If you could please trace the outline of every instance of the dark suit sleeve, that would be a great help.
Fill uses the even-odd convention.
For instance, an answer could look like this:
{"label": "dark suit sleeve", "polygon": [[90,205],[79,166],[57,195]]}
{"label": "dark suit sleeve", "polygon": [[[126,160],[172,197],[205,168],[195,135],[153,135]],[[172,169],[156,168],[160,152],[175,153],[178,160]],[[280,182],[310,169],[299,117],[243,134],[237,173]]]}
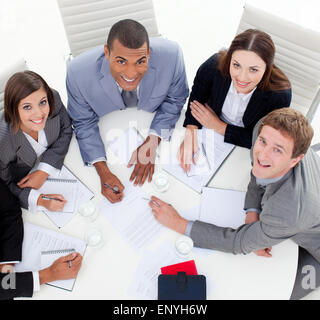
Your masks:
{"label": "dark suit sleeve", "polygon": [[25,272],[21,273],[13,273],[9,274],[5,273],[0,273],[0,300],[10,300],[17,297],[32,297],[33,293],[33,277],[32,272]]}
{"label": "dark suit sleeve", "polygon": [[[257,110],[256,114],[260,115],[252,122],[248,126],[240,127],[233,125],[228,124],[226,129],[224,141],[235,145],[247,148],[251,148],[252,144],[252,135],[253,129],[255,125],[261,118],[265,116],[272,111],[278,109],[285,107],[289,107],[291,100],[291,89],[281,91],[273,92],[268,99],[263,101],[262,99],[255,102],[255,104],[250,106],[250,108],[253,108]],[[249,106],[250,100],[248,105]]]}
{"label": "dark suit sleeve", "polygon": [[0,206],[0,262],[21,261],[22,255],[23,229],[23,225],[22,214],[19,202],[17,198],[10,192],[8,188],[2,180],[0,180],[0,193],[1,197]]}
{"label": "dark suit sleeve", "polygon": [[54,91],[55,107],[56,111],[60,118],[60,133],[58,139],[48,147],[48,148],[43,154],[41,158],[41,162],[44,162],[60,170],[64,161],[65,156],[68,151],[70,142],[72,137],[73,130],[72,129],[71,120],[66,109],[61,100],[60,96],[57,91]]}
{"label": "dark suit sleeve", "polygon": [[203,126],[192,116],[190,106],[190,102],[196,100],[203,104],[207,103],[211,94],[215,76],[217,64],[218,55],[216,54],[212,56],[201,65],[198,70],[195,77],[189,99],[188,104],[187,110],[185,116],[185,120],[183,126],[192,125],[196,125],[199,129]]}

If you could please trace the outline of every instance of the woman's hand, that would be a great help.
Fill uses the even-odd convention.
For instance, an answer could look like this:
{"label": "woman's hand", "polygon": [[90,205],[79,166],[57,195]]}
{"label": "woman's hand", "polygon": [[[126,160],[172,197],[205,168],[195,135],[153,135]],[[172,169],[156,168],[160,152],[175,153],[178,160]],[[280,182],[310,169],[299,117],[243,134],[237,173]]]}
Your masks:
{"label": "woman's hand", "polygon": [[47,210],[55,212],[56,211],[63,211],[63,209],[67,201],[63,196],[64,195],[56,194],[41,194],[38,199],[37,204],[38,205],[45,207]]}
{"label": "woman's hand", "polygon": [[45,172],[40,170],[37,170],[29,174],[20,180],[17,184],[21,189],[25,188],[30,187],[28,188],[38,189],[43,185],[46,180],[48,176],[49,175]]}
{"label": "woman's hand", "polygon": [[227,124],[222,121],[216,114],[208,105],[207,103],[204,105],[195,100],[194,101],[190,103],[191,113],[194,118],[203,126],[209,129],[212,129],[222,135],[225,135],[225,132]]}
{"label": "woman's hand", "polygon": [[183,141],[180,146],[177,156],[178,159],[181,167],[185,172],[189,172],[191,168],[191,165],[192,161],[195,165],[197,160],[199,148],[197,140],[197,126],[189,125],[186,128],[185,136]]}

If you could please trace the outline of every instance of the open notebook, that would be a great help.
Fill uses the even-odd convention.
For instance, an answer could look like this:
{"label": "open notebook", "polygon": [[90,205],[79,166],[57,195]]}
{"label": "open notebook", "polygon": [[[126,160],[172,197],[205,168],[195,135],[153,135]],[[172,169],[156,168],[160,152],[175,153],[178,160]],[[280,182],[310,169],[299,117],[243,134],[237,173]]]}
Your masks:
{"label": "open notebook", "polygon": [[[15,265],[15,272],[38,271],[49,266],[60,257],[68,254],[73,251],[79,252],[83,256],[86,248],[86,244],[83,240],[70,236],[45,228],[29,223],[24,223],[24,236],[22,252],[22,261]],[[68,280],[62,280],[50,282],[48,284],[67,290],[72,291],[76,279],[70,279]]]}
{"label": "open notebook", "polygon": [[77,211],[79,206],[84,203],[92,199],[94,196],[93,192],[88,189],[70,170],[63,166],[59,174],[55,175],[51,175],[44,184],[38,191],[45,194],[61,194],[68,200],[64,208],[63,212],[52,212],[47,210],[43,210],[48,217],[56,226],[60,228],[64,226],[68,222],[69,222],[74,215]]}
{"label": "open notebook", "polygon": [[180,166],[177,156],[178,149],[172,152],[169,163],[163,165],[162,168],[169,173],[199,193],[201,193],[202,187],[206,187],[219,168],[235,147],[233,144],[225,143],[224,141],[224,137],[213,130],[204,128],[197,132],[199,150],[200,154],[196,165],[192,164],[190,173],[186,174]]}

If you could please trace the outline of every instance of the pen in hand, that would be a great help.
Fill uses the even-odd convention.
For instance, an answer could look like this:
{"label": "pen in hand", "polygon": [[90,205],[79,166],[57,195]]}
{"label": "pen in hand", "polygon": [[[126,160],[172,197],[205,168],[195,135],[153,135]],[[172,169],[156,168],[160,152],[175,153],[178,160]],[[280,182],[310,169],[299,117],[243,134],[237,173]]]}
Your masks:
{"label": "pen in hand", "polygon": [[160,205],[154,200],[148,199],[150,198],[142,197],[142,199],[149,201],[150,201],[155,205],[158,207],[160,207]]}
{"label": "pen in hand", "polygon": [[58,198],[47,196],[43,195],[42,198],[42,199],[47,200],[54,200],[62,202],[64,201]]}
{"label": "pen in hand", "polygon": [[112,187],[112,186],[105,182],[104,181],[104,186],[112,190],[114,193],[119,194],[120,192],[118,187],[116,186]]}

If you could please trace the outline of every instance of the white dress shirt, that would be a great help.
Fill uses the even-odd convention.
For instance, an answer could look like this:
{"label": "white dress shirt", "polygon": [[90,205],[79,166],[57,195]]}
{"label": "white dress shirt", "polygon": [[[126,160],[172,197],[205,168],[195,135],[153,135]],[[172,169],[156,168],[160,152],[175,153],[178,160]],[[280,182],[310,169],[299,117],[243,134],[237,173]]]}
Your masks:
{"label": "white dress shirt", "polygon": [[256,87],[248,94],[237,93],[232,80],[221,111],[221,120],[229,124],[236,125],[234,126],[244,127],[242,119],[251,97],[256,88]]}
{"label": "white dress shirt", "polygon": [[[44,130],[40,130],[38,133],[38,141],[34,140],[31,136],[24,132],[23,132],[29,142],[34,150],[38,158],[47,150],[48,144],[46,136]],[[28,199],[29,208],[29,211],[34,212],[42,208],[37,206],[37,201],[41,193],[37,190],[35,189],[31,189]],[[37,162],[34,167],[30,172],[32,172],[36,170],[40,170],[46,172],[49,176],[52,175],[59,173],[60,170],[57,169],[50,165],[49,164],[37,161]]]}

